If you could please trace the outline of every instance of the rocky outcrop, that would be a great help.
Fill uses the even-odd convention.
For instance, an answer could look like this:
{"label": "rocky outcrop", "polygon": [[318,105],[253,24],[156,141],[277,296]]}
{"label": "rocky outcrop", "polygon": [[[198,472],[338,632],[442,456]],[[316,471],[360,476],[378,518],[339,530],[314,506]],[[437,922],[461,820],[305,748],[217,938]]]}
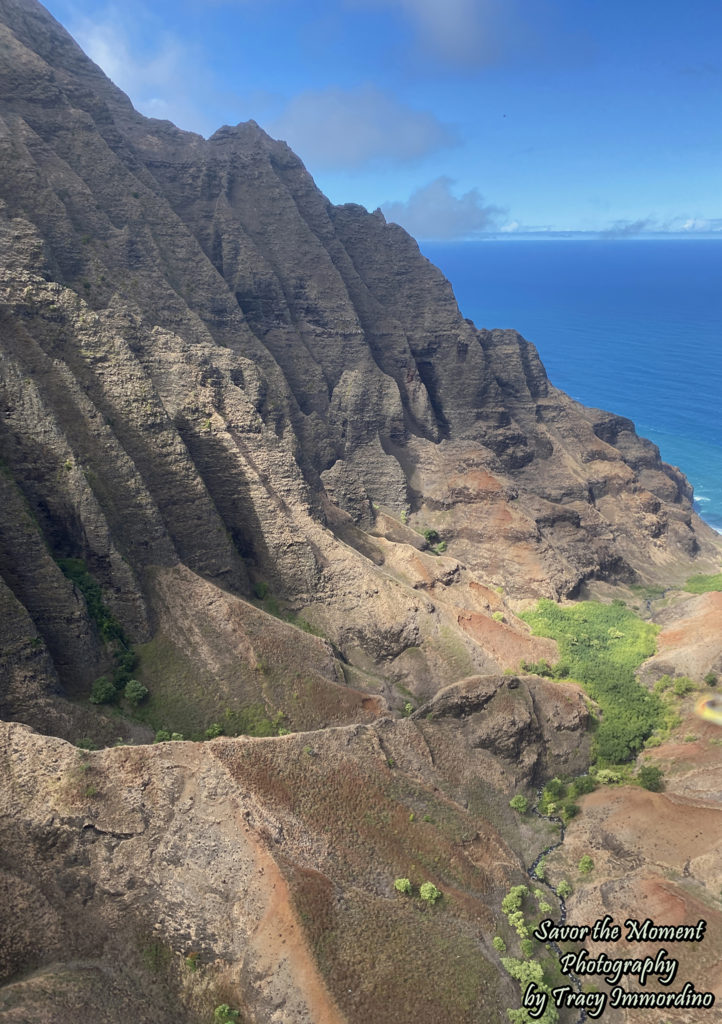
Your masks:
{"label": "rocky outcrop", "polygon": [[[218,739],[206,744],[174,743],[86,752],[18,725],[0,725],[0,754],[6,779],[0,795],[0,885],[4,907],[23,907],[23,914],[0,914],[0,1019],[10,1022],[32,1019],[60,1024],[80,1012],[108,1020],[207,1021],[221,1002],[242,1010],[246,1023],[350,1024],[393,1019],[400,1024],[493,1020],[494,1008],[516,999],[491,943],[500,897],[521,876],[518,835],[531,825],[508,821],[508,797],[531,780],[532,753],[553,773],[581,761],[587,715],[579,695],[529,680],[515,689],[502,677],[464,682],[456,696],[433,703],[434,721],[424,716],[266,739]],[[402,897],[394,890],[394,878],[409,876],[415,886],[431,879],[444,894],[443,913],[423,912],[423,900]],[[520,764],[509,746],[513,732],[500,705],[509,694],[518,704],[529,765]],[[560,727],[540,724],[539,701],[549,722],[560,712]],[[557,746],[546,744],[550,729],[558,732]],[[532,830],[526,841],[542,843]]]}

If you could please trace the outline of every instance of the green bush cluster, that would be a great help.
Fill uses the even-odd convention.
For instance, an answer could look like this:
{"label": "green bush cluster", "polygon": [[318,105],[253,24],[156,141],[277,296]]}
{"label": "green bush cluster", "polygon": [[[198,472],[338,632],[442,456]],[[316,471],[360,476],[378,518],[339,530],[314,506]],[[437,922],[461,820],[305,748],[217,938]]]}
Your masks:
{"label": "green bush cluster", "polygon": [[722,573],[709,575],[701,574],[690,577],[684,586],[684,590],[690,593],[696,594],[700,594],[712,591],[722,591]]}
{"label": "green bush cluster", "polygon": [[528,800],[523,794],[516,794],[509,802],[509,806],[521,814],[526,814],[528,807]]}
{"label": "green bush cluster", "polygon": [[523,672],[548,678],[562,679],[567,678],[570,674],[570,666],[563,662],[560,662],[553,666],[545,659],[541,659],[536,662],[528,662],[523,659],[520,663],[520,668]]}
{"label": "green bush cluster", "polygon": [[419,892],[420,898],[433,905],[441,898],[442,892],[431,882],[427,881],[420,886]]}
{"label": "green bush cluster", "polygon": [[[432,882],[428,881],[421,884],[418,893],[422,900],[433,905],[443,896],[442,892]],[[397,878],[394,882],[394,887],[396,891],[403,895],[410,896],[413,894],[413,887],[409,878]]]}
{"label": "green bush cluster", "polygon": [[620,602],[609,605],[595,602],[583,602],[564,608],[549,600],[542,599],[535,608],[521,614],[534,633],[556,639],[567,673],[584,684],[591,697],[599,703],[604,718],[595,735],[596,756],[607,763],[620,763],[629,760],[637,754],[653,731],[663,720],[664,710],[658,695],[649,692],[637,682],[634,673],[641,663],[654,652],[657,627],[640,619]]}
{"label": "green bush cluster", "polygon": [[637,778],[641,786],[646,789],[653,792],[660,792],[664,789],[663,773],[659,767],[652,765],[643,765],[640,769]]}
{"label": "green bush cluster", "polygon": [[501,962],[508,974],[520,983],[521,993],[525,992],[529,985],[533,983],[539,990],[547,994],[547,1003],[543,1014],[539,1017],[531,1018],[527,1009],[523,1008],[516,1010],[508,1009],[507,1013],[511,1024],[530,1024],[533,1020],[540,1024],[556,1024],[558,1017],[554,1001],[551,997],[551,990],[545,979],[542,965],[534,960],[520,960],[509,957],[502,957]]}
{"label": "green bush cluster", "polygon": [[538,807],[540,813],[547,815],[558,815],[566,823],[579,813],[579,807],[576,801],[577,797],[593,791],[597,784],[593,777],[585,775],[568,782],[555,777],[547,783],[542,793]]}
{"label": "green bush cluster", "polygon": [[502,911],[507,917],[510,927],[514,929],[521,940],[528,938],[528,931],[523,912],[521,908],[524,897],[528,895],[528,887],[523,884],[512,887],[502,900],[501,907]]}
{"label": "green bush cluster", "polygon": [[594,860],[587,854],[583,855],[578,864],[578,869],[579,873],[585,875],[591,873],[594,867]]}

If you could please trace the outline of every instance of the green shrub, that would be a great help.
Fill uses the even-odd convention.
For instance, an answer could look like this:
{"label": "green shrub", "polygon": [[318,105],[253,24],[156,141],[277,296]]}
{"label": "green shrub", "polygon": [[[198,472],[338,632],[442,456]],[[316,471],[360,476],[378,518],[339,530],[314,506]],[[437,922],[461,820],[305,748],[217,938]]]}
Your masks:
{"label": "green shrub", "polygon": [[575,778],[571,785],[571,789],[574,796],[581,796],[592,792],[597,788],[597,784],[594,778],[590,775],[586,775]]}
{"label": "green shrub", "polygon": [[155,735],[154,743],[170,741],[171,739],[171,733],[166,730],[158,730]]}
{"label": "green shrub", "polygon": [[[536,1018],[538,1024],[556,1024],[558,1017],[553,998],[549,998],[551,991],[550,986],[545,982],[543,967],[537,960],[520,960],[505,956],[501,961],[504,968],[520,985],[523,994],[532,982],[538,989],[547,995],[547,1001],[545,1009],[541,1017]],[[512,1024],[528,1024],[530,1018],[527,1010],[523,1008],[519,1010],[507,1010],[507,1014]]]}
{"label": "green shrub", "polygon": [[562,879],[557,886],[556,890],[558,897],[565,898],[572,894],[572,887],[568,881],[564,879]]}
{"label": "green shrub", "polygon": [[87,737],[83,737],[75,741],[75,746],[80,749],[91,751],[97,749],[97,745],[95,743],[91,738]]}
{"label": "green shrub", "polygon": [[231,1009],[228,1004],[221,1004],[214,1009],[214,1024],[236,1024],[240,1018],[240,1012],[235,1009]]}
{"label": "green shrub", "polygon": [[684,590],[691,593],[700,594],[711,591],[722,591],[722,573],[711,575],[707,575],[701,574],[690,577],[685,585]]}
{"label": "green shrub", "polygon": [[265,581],[260,581],[254,584],[254,593],[257,598],[262,601],[266,599],[269,594],[269,586]]}
{"label": "green shrub", "polygon": [[105,676],[100,676],[93,684],[89,698],[90,702],[98,705],[109,703],[116,699],[117,693],[115,687],[112,681]]}
{"label": "green shrub", "polygon": [[658,766],[650,765],[645,765],[640,768],[637,778],[641,786],[646,789],[653,792],[659,792],[664,788],[663,779],[663,773]]}
{"label": "green shrub", "polygon": [[394,882],[394,887],[397,892],[406,895],[411,895],[412,891],[412,886],[409,878],[397,878]]}
{"label": "green shrub", "polygon": [[205,731],[205,738],[209,740],[217,737],[223,734],[223,727],[220,723],[216,722],[211,724]]}
{"label": "green shrub", "polygon": [[717,674],[713,671],[709,671],[704,677],[703,682],[707,685],[714,688],[717,684],[718,680]]}
{"label": "green shrub", "polygon": [[673,693],[677,696],[683,696],[696,690],[697,686],[691,678],[684,676],[679,676],[674,679],[673,686]]}
{"label": "green shrub", "polygon": [[527,958],[531,957],[534,951],[534,943],[530,938],[522,939],[520,945],[523,956]]}
{"label": "green shrub", "polygon": [[578,869],[579,873],[585,875],[590,873],[594,867],[593,859],[587,854],[583,855],[578,864]]}
{"label": "green shrub", "polygon": [[501,906],[502,912],[508,916],[511,913],[520,909],[523,899],[529,892],[527,885],[521,884],[522,885],[513,886],[502,900]]}
{"label": "green shrub", "polygon": [[[650,693],[637,682],[634,673],[641,663],[654,652],[657,627],[640,619],[623,605],[582,602],[564,608],[548,600],[540,600],[535,609],[520,614],[536,634],[555,639],[569,675],[583,683],[592,698],[598,702],[603,712],[603,719],[595,735],[596,756],[607,763],[619,763],[630,760],[642,747],[644,742],[663,718],[663,708],[658,696]],[[544,662],[531,666],[538,674],[548,674]]]}
{"label": "green shrub", "polygon": [[442,892],[432,883],[427,881],[420,886],[419,893],[420,897],[427,902],[433,905],[441,898]]}
{"label": "green shrub", "polygon": [[497,622],[504,622],[504,613],[500,611],[494,611],[492,614],[492,619]]}
{"label": "green shrub", "polygon": [[432,545],[436,544],[440,541],[440,537],[438,533],[435,529],[426,529],[423,531],[423,535],[429,544]]}
{"label": "green shrub", "polygon": [[510,800],[509,805],[511,808],[517,811],[521,814],[525,814],[528,809],[528,800],[523,794],[517,794]]}
{"label": "green shrub", "polygon": [[136,707],[148,697],[149,693],[148,689],[136,679],[130,679],[125,686],[124,691],[124,697],[132,706]]}
{"label": "green shrub", "polygon": [[495,950],[499,953],[505,953],[507,949],[506,945],[502,937],[498,936],[494,936],[492,943]]}

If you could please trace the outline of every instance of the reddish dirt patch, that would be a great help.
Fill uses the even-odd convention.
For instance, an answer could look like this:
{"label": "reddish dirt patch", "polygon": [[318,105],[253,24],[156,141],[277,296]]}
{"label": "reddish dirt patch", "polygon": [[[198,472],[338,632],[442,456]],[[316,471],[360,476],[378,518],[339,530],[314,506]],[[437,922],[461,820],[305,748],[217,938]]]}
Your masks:
{"label": "reddish dirt patch", "polygon": [[446,481],[448,490],[456,496],[456,492],[468,492],[479,495],[494,493],[499,493],[502,489],[501,482],[483,468],[475,468],[462,473],[456,473],[449,476]]}
{"label": "reddish dirt patch", "polygon": [[556,643],[552,640],[522,634],[511,626],[484,615],[471,612],[461,612],[457,617],[458,625],[503,667],[518,668],[520,660],[537,661],[543,658],[551,662],[556,661],[558,656]]}
{"label": "reddish dirt patch", "polygon": [[693,676],[702,676],[722,654],[722,592],[710,592],[699,597],[693,602],[688,615],[662,631],[658,638],[658,657],[673,661],[678,671]]}
{"label": "reddish dirt patch", "polygon": [[[722,990],[722,908],[719,898],[722,875],[722,802],[705,805],[671,793],[657,794],[633,787],[600,788],[582,800],[582,814],[570,824],[563,847],[548,860],[548,877],[555,882],[564,876],[570,880],[575,892],[568,901],[569,923],[590,924],[607,914],[622,928],[620,941],[589,944],[593,957],[603,952],[612,957],[656,955],[658,949],[667,949],[666,958],[678,960],[679,967],[668,991],[680,992],[689,980],[698,992],[712,992],[718,1000]],[[716,1006],[711,1010],[634,1010],[605,1012],[604,1020],[641,1024],[716,1022],[721,1019]],[[628,943],[626,921],[631,918],[641,923],[649,919],[657,926],[696,926],[701,919],[708,923],[702,942],[661,940]],[[577,865],[583,853],[591,856],[595,865],[590,875],[580,876]],[[649,981],[649,990],[664,991],[658,983]],[[638,987],[630,982],[621,982],[625,989]]]}

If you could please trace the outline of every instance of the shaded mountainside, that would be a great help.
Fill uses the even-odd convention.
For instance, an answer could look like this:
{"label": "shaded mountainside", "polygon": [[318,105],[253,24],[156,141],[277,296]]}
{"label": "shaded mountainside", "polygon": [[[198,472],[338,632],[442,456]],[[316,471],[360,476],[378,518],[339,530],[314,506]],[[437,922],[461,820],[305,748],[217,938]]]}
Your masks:
{"label": "shaded mountainside", "polygon": [[[690,486],[624,418],[580,406],[550,384],[534,347],[513,331],[481,331],[460,315],[450,285],[401,228],[357,206],[331,206],[290,149],[249,121],[204,139],[142,116],[35,0],[0,0],[0,719],[2,770],[0,868],[0,940],[0,1018],[9,1023],[79,1019],[206,1022],[220,1003],[238,1007],[246,1024],[495,1023],[519,997],[490,940],[503,921],[500,898],[555,835],[547,820],[510,815],[508,799],[556,774],[572,777],[588,767],[590,715],[578,686],[502,675],[521,662],[557,661],[557,642],[533,635],[517,615],[527,598],[569,596],[610,583],[675,583],[718,564],[720,539],[693,514]],[[87,700],[99,677],[118,683],[111,708]],[[700,672],[718,667],[718,645],[684,655]],[[151,691],[137,708],[120,694],[131,674]],[[213,742],[146,745],[158,730]],[[443,904],[426,907],[417,895],[424,880],[443,890]],[[409,876],[414,899],[396,893],[393,880]],[[108,749],[82,753],[67,742],[91,741]],[[118,738],[143,745],[110,749]]]}

